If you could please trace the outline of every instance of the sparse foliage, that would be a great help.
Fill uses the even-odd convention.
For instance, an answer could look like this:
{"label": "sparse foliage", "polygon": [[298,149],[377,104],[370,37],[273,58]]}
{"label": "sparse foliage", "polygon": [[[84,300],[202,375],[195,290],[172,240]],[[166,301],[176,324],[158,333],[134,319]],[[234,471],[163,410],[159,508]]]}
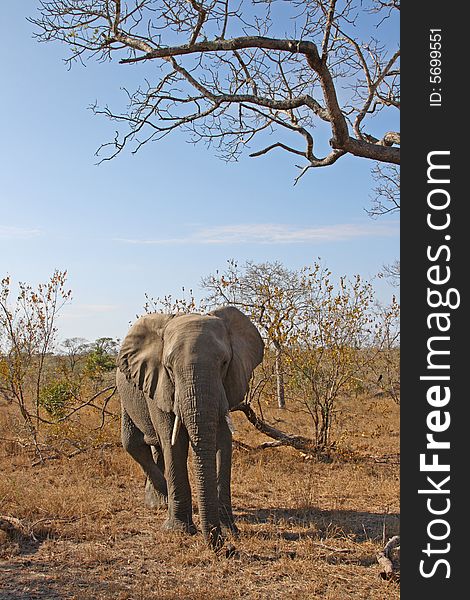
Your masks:
{"label": "sparse foliage", "polygon": [[206,306],[204,300],[198,301],[195,297],[191,288],[187,295],[185,288],[182,288],[183,296],[180,298],[174,298],[171,294],[167,295],[162,298],[158,297],[154,298],[145,293],[146,301],[144,305],[144,312],[147,314],[157,312],[162,312],[166,314],[175,314],[182,313],[184,314],[197,312],[198,313],[204,313],[207,307]]}
{"label": "sparse foliage", "polygon": [[29,433],[35,440],[40,421],[41,390],[44,378],[46,357],[53,350],[57,331],[56,320],[61,308],[71,300],[71,291],[66,288],[66,279],[67,273],[56,270],[47,283],[41,283],[35,288],[25,283],[19,283],[16,299],[12,301],[11,279],[7,276],[2,279],[0,294],[0,340],[1,344],[0,355],[1,370],[0,375],[0,388],[3,395],[17,404]]}
{"label": "sparse foliage", "polygon": [[347,392],[359,372],[363,362],[366,358],[361,352],[370,331],[371,323],[370,309],[374,296],[372,287],[357,275],[352,282],[341,277],[337,286],[333,284],[330,272],[322,273],[316,269],[307,280],[304,312],[297,325],[295,343],[290,346],[288,353],[292,373],[290,383],[293,394],[309,413],[313,426],[313,439],[316,447],[322,451],[329,447],[335,407],[339,396]]}
{"label": "sparse foliage", "polygon": [[[114,392],[114,385],[97,390],[97,384],[102,382],[102,374],[114,370],[114,358],[117,342],[111,338],[98,338],[87,355],[87,345],[82,338],[73,338],[65,341],[60,348],[56,348],[57,329],[57,318],[62,307],[70,301],[72,296],[66,285],[66,272],[55,271],[47,283],[41,283],[35,288],[25,283],[18,283],[16,294],[8,276],[1,281],[0,296],[0,394],[19,411],[22,425],[16,432],[21,443],[34,447],[35,458],[42,462],[46,457],[61,455],[64,444],[73,447],[73,454],[87,446],[74,440],[84,432],[78,414],[90,407],[101,414],[100,430],[104,427],[105,417],[115,418],[114,414],[107,410],[107,405]],[[86,371],[86,360],[93,366],[94,379]],[[93,443],[99,436],[88,431],[85,436]]]}
{"label": "sparse foliage", "polygon": [[[254,148],[250,156],[260,156],[279,148],[301,161],[299,178],[307,169],[331,165],[347,154],[390,164],[399,164],[399,132],[387,130],[375,117],[381,113],[393,113],[400,108],[398,29],[396,22],[400,3],[369,0],[356,5],[351,1],[321,0],[309,1],[241,0],[237,3],[220,0],[201,1],[176,0],[172,2],[153,0],[44,0],[39,3],[39,16],[32,18],[39,41],[60,41],[68,47],[67,65],[93,58],[103,62],[117,58],[122,66],[140,65],[143,82],[137,89],[127,91],[128,108],[121,112],[105,107],[94,106],[94,111],[126,127],[126,131],[100,149],[106,152],[104,159],[112,158],[130,144],[134,152],[149,141],[160,140],[176,129],[183,129],[193,142],[205,142],[228,160],[237,158],[248,148]],[[384,42],[377,39],[383,30]]]}

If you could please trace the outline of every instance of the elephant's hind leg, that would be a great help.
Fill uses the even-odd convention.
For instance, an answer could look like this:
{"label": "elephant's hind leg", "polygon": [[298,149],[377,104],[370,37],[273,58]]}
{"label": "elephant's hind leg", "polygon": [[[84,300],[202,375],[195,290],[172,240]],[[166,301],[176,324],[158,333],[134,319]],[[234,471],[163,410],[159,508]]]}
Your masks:
{"label": "elephant's hind leg", "polygon": [[[147,508],[153,509],[162,507],[166,507],[167,501],[166,496],[162,496],[162,494],[156,490],[149,477],[146,477],[144,499],[144,503]],[[152,451],[153,459],[158,468],[161,473],[165,473],[163,454],[159,446],[152,446]]]}
{"label": "elephant's hind leg", "polygon": [[155,462],[151,448],[144,440],[144,434],[138,429],[124,409],[122,410],[122,420],[121,435],[123,447],[142,468],[147,477],[147,481],[145,491],[145,502],[146,506],[154,508],[167,506],[167,485],[162,471],[158,465],[158,456]]}

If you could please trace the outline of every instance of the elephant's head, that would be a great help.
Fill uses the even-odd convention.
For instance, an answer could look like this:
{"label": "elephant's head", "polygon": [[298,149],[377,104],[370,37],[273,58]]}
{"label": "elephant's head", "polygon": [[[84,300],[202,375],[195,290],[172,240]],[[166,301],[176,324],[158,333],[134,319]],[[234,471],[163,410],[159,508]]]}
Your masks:
{"label": "elephant's head", "polygon": [[[132,327],[123,342],[118,359],[118,368],[143,391],[148,399],[149,405],[153,403],[162,410],[176,414],[175,423],[181,422],[187,431],[193,451],[200,518],[205,538],[214,546],[220,543],[220,531],[218,507],[216,464],[217,428],[224,426],[228,411],[243,401],[253,369],[262,361],[264,344],[257,329],[244,314],[234,307],[224,307],[205,315],[194,314],[176,315],[151,314],[140,318]],[[173,436],[178,435],[175,428]]]}

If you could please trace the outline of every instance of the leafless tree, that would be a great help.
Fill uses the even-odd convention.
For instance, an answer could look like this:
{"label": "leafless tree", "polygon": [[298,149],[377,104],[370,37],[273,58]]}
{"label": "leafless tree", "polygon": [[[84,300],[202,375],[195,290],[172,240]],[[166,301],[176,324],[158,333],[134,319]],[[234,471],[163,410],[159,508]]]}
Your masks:
{"label": "leafless tree", "polygon": [[372,176],[375,182],[375,185],[371,199],[371,206],[366,212],[373,218],[387,214],[396,213],[400,211],[400,171],[397,165],[390,164],[386,165],[376,164],[372,170]]}
{"label": "leafless tree", "polygon": [[85,338],[79,337],[75,337],[71,338],[68,338],[63,341],[61,345],[61,349],[66,360],[67,366],[72,375],[80,361],[84,359],[86,353],[89,348],[90,343]]}
{"label": "leafless tree", "polygon": [[395,287],[399,287],[400,283],[400,262],[397,258],[392,264],[383,265],[383,271],[378,275],[387,279],[391,285]]}
{"label": "leafless tree", "polygon": [[[37,26],[36,34],[40,41],[59,40],[69,47],[68,64],[93,58],[104,62],[118,56],[120,64],[136,69],[139,64],[144,82],[138,89],[128,92],[128,108],[118,113],[108,107],[94,106],[94,111],[128,127],[98,151],[103,160],[111,159],[129,144],[134,152],[149,141],[158,140],[180,127],[188,133],[192,142],[204,141],[228,160],[237,159],[244,150],[256,144],[250,156],[257,157],[279,148],[302,160],[297,180],[310,168],[331,165],[347,154],[393,165],[399,164],[399,132],[386,130],[374,117],[385,111],[392,112],[400,107],[398,41],[389,42],[390,33],[399,33],[394,21],[400,7],[398,1],[363,0],[355,6],[352,0],[172,0],[44,0],[39,3],[39,15],[30,20]],[[383,42],[375,39],[388,26]]]}

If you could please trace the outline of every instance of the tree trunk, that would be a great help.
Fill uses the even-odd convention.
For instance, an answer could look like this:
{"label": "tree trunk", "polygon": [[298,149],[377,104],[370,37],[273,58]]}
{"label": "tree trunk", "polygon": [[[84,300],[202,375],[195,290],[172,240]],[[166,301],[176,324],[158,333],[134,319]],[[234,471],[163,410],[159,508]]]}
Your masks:
{"label": "tree trunk", "polygon": [[278,346],[276,346],[275,359],[275,372],[276,376],[277,396],[278,408],[283,409],[285,408],[285,392],[284,379],[281,348]]}

